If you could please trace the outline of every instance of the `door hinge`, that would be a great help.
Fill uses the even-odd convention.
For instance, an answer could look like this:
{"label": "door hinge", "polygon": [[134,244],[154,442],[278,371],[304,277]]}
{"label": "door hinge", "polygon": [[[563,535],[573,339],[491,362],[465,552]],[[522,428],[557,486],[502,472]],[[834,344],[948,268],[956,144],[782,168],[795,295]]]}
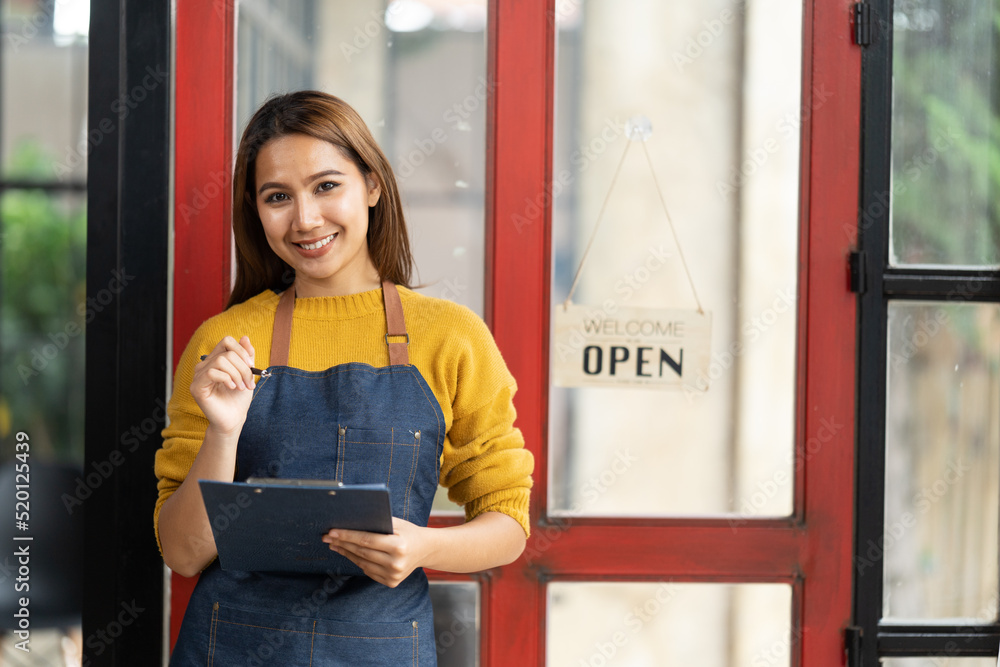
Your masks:
{"label": "door hinge", "polygon": [[862,667],[863,656],[861,651],[862,647],[863,629],[855,626],[850,626],[845,629],[845,639],[846,663],[847,667]]}
{"label": "door hinge", "polygon": [[852,251],[849,255],[849,266],[850,282],[849,287],[851,291],[860,295],[866,291],[867,282],[866,261],[866,254],[862,251]]}
{"label": "door hinge", "polygon": [[866,2],[859,2],[854,4],[854,31],[855,43],[860,46],[869,46],[872,40],[871,11],[871,5]]}

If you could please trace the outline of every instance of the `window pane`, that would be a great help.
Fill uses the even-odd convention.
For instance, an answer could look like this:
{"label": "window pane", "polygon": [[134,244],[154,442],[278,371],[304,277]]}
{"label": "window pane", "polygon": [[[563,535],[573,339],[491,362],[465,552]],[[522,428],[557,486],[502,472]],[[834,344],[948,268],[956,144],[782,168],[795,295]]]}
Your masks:
{"label": "window pane", "polygon": [[[893,264],[996,265],[1000,262],[1000,225],[997,190],[1000,173],[996,166],[997,134],[996,118],[998,101],[994,71],[997,58],[996,2],[987,0],[954,3],[914,0],[895,4],[893,27],[893,83],[891,259]],[[872,224],[872,216],[881,213],[888,199],[883,197],[863,214],[864,224]]]}
{"label": "window pane", "polygon": [[976,304],[895,302],[888,306],[888,393],[887,397],[885,535],[880,544],[868,543],[857,565],[859,572],[885,557],[884,615],[890,619],[958,619],[991,620],[996,619],[998,581],[997,562],[1000,449],[1000,305]]}
{"label": "window pane", "polygon": [[85,254],[86,242],[85,198],[83,194],[50,194],[40,190],[12,190],[0,196],[0,362],[3,371],[0,377],[0,434],[6,446],[5,457],[10,460],[14,453],[11,429],[28,433],[31,439],[31,454],[43,460],[83,462],[85,326],[86,314]]}
{"label": "window pane", "polygon": [[430,594],[434,609],[434,620],[437,651],[438,667],[476,667],[479,663],[479,637],[480,625],[479,584],[472,582],[431,581],[430,586]]}
{"label": "window pane", "polygon": [[238,132],[261,103],[272,94],[314,87],[343,98],[360,113],[393,166],[401,192],[418,272],[413,278],[425,293],[464,304],[483,314],[484,276],[485,109],[487,96],[485,30],[487,0],[443,0],[430,5],[402,0],[329,0],[287,0],[277,3],[260,0],[240,0],[236,91]]}
{"label": "window pane", "polygon": [[[4,38],[1,53],[3,93],[0,97],[0,148],[2,152],[0,171],[5,178],[43,178],[65,183],[82,183],[86,177],[86,165],[90,147],[102,140],[100,135],[87,136],[88,51],[86,34],[88,27],[89,3],[81,0],[9,1],[1,3]],[[39,161],[29,174],[23,170],[26,150]],[[109,121],[118,121],[109,99],[107,114]]]}
{"label": "window pane", "polygon": [[[736,514],[742,517],[788,515],[792,510],[799,127],[808,110],[800,109],[801,7],[775,2],[644,3],[636,1],[589,0],[559,3],[554,167],[553,304],[564,302],[619,163],[622,167],[573,301],[608,315],[621,307],[692,308],[697,307],[642,147],[648,150],[700,300],[712,318],[711,364],[698,383],[708,391],[619,388],[554,388],[551,393],[550,436],[551,506],[555,513],[612,514]],[[632,146],[624,161],[626,120],[640,113],[652,121],[650,141]],[[816,105],[828,94],[818,90]]]}
{"label": "window pane", "polygon": [[547,664],[582,666],[620,665],[657,667],[661,665],[697,665],[701,667],[733,667],[765,664],[771,667],[790,666],[793,640],[791,629],[791,586],[777,584],[681,584],[670,582],[636,583],[575,583],[556,582],[548,585]]}

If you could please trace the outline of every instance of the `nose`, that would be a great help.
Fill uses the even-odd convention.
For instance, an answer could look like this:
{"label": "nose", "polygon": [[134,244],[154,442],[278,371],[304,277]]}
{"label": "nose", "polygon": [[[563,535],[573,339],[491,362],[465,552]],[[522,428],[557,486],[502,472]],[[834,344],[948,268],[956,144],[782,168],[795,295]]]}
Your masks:
{"label": "nose", "polygon": [[294,228],[298,231],[305,231],[319,227],[324,224],[321,208],[317,202],[311,197],[305,196],[297,199],[293,223]]}

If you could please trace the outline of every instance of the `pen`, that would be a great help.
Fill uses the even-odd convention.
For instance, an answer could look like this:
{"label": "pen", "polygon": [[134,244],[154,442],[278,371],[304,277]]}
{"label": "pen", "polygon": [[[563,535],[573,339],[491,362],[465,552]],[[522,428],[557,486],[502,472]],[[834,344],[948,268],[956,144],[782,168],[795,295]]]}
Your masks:
{"label": "pen", "polygon": [[[255,367],[251,367],[252,374],[261,376],[262,377],[270,377],[270,372],[266,369],[260,369]],[[207,355],[201,355],[200,360],[203,361],[207,359]]]}

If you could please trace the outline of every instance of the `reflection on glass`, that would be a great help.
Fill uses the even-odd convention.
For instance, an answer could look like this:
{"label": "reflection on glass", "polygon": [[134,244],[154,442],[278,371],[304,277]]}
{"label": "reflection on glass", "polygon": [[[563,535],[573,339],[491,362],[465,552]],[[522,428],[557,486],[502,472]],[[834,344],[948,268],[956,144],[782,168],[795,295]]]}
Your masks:
{"label": "reflection on glass", "polygon": [[[893,75],[891,260],[893,264],[990,265],[1000,264],[1000,199],[996,196],[1000,178],[996,155],[998,145],[995,66],[997,57],[995,3],[991,1],[951,3],[928,0],[897,1],[893,18]],[[870,226],[890,202],[884,192],[862,215],[862,223]]]}
{"label": "reflection on glass", "polygon": [[491,86],[486,79],[486,0],[445,0],[429,3],[406,0],[331,0],[317,3],[312,0],[240,0],[236,91],[238,132],[261,102],[273,94],[312,87],[339,96],[355,107],[369,126],[393,166],[402,195],[417,268],[415,280],[425,293],[464,304],[483,314],[484,276],[485,109]]}
{"label": "reflection on glass", "polygon": [[572,583],[557,582],[548,585],[547,664],[582,666],[615,665],[649,666],[672,665],[696,665],[700,667],[727,667],[731,665],[765,665],[779,667],[791,664],[792,647],[796,638],[791,630],[791,586],[779,584],[700,584],[665,582],[639,583]]}
{"label": "reflection on glass", "polygon": [[[552,389],[550,411],[550,506],[555,514],[730,514],[742,518],[787,515],[792,511],[797,244],[799,126],[811,111],[800,104],[801,8],[773,1],[735,4],[726,0],[692,3],[591,0],[557,3],[558,30],[553,204],[553,304],[563,303],[626,146],[623,126],[632,116],[647,116],[653,124],[647,147],[701,303],[712,314],[712,358],[705,381],[708,392],[616,388]],[[695,308],[695,301],[645,156],[638,146],[627,154],[572,302],[595,307]]]}
{"label": "reflection on glass", "polygon": [[479,584],[472,582],[454,582],[432,581],[430,585],[430,594],[434,610],[434,620],[438,667],[476,667],[479,663]]}
{"label": "reflection on glass", "polygon": [[882,541],[865,546],[857,563],[858,573],[884,558],[884,615],[894,619],[949,619],[994,620],[997,613],[998,484],[1000,480],[1000,336],[1000,306],[993,304],[891,302],[888,313],[888,391],[887,396],[885,533]]}

